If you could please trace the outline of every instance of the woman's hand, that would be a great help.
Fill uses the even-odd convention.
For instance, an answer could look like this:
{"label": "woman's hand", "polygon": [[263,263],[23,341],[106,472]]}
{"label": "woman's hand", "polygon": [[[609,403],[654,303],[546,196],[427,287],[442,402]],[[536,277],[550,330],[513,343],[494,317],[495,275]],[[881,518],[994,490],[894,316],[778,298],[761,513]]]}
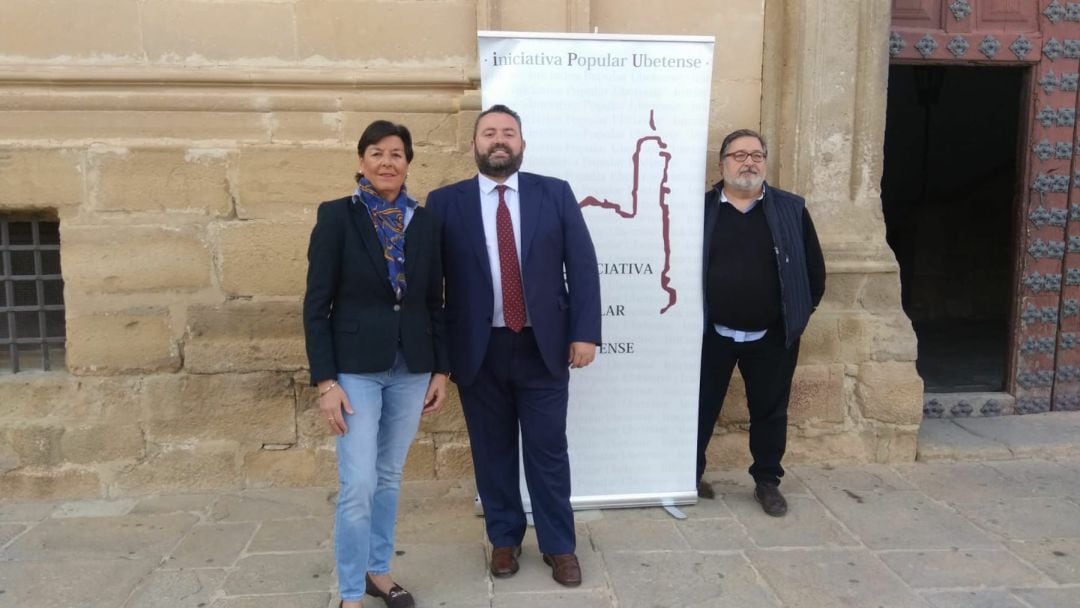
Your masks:
{"label": "woman's hand", "polygon": [[424,400],[424,406],[422,411],[422,415],[426,415],[436,411],[442,407],[446,397],[448,376],[446,374],[436,373],[432,375]]}
{"label": "woman's hand", "polygon": [[348,430],[342,410],[351,415],[353,411],[346,394],[338,383],[332,380],[325,380],[318,383],[319,401],[319,407],[322,414],[326,418],[332,432],[336,435],[344,435]]}

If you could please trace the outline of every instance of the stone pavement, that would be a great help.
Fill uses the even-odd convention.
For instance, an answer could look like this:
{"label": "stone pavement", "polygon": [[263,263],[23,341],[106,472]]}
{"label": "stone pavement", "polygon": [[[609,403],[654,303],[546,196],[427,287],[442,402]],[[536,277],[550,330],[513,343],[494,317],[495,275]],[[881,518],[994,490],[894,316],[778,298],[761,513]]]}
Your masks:
{"label": "stone pavement", "polygon": [[[486,573],[482,521],[473,515],[471,482],[411,482],[404,486],[395,576],[418,597],[420,607],[453,608],[616,607],[620,608],[693,607],[1074,608],[1080,605],[1080,459],[1060,458],[829,467],[794,466],[783,484],[792,508],[786,519],[769,518],[754,504],[748,477],[740,471],[708,475],[722,497],[685,508],[688,519],[678,522],[659,508],[578,512],[579,550],[586,580],[580,589],[566,590],[551,581],[530,533],[518,576],[494,580]],[[337,605],[331,541],[333,489],[279,489],[59,503],[0,502],[0,608],[325,608]],[[364,606],[382,608],[382,602],[369,597]]]}

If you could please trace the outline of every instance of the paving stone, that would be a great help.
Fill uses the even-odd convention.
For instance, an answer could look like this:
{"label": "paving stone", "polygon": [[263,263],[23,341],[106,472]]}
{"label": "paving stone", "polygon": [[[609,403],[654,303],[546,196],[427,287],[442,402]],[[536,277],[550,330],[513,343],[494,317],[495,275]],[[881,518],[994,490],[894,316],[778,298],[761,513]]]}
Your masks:
{"label": "paving stone", "polygon": [[[592,521],[604,520],[617,521],[639,521],[646,520],[671,522],[676,521],[664,508],[656,506],[648,507],[618,508],[608,508],[597,511],[602,515],[598,518],[593,518]],[[732,517],[731,513],[720,498],[711,500],[705,499],[700,499],[697,505],[680,505],[676,507],[689,517],[693,518],[702,517]],[[582,522],[581,512],[575,512],[575,521]]]}
{"label": "paving stone", "polygon": [[730,518],[704,519],[691,519],[678,523],[677,528],[692,549],[712,551],[736,551],[756,547],[743,526],[739,521],[732,517]]}
{"label": "paving stone", "polygon": [[52,502],[40,502],[36,501],[22,502],[7,502],[0,500],[0,523],[28,523],[41,521],[50,515],[55,508],[56,503]]}
{"label": "paving stone", "polygon": [[441,608],[489,608],[487,568],[482,544],[478,542],[458,545],[446,544],[397,544],[398,553],[392,564],[394,578],[415,596],[420,606],[433,606]]}
{"label": "paving stone", "polygon": [[1029,608],[1007,592],[998,590],[977,590],[973,591],[956,591],[926,594],[924,598],[935,608]]}
{"label": "paving stone", "polygon": [[332,515],[335,509],[334,492],[326,488],[311,488],[309,489],[285,489],[257,490],[223,496],[212,508],[211,518],[216,521],[228,522],[249,521],[259,521],[297,517]]}
{"label": "paving stone", "polygon": [[944,550],[940,551],[911,551],[878,553],[878,557],[910,586],[917,589],[992,586],[1031,586],[1043,584],[1048,582],[1042,574],[1028,566],[1005,550]]}
{"label": "paving stone", "polygon": [[743,555],[690,552],[619,552],[605,555],[605,561],[620,608],[646,608],[678,606],[736,606],[740,608],[779,607],[779,603],[761,584],[753,568]]}
{"label": "paving stone", "polygon": [[[696,504],[677,507],[690,519],[706,519],[729,518],[733,515],[723,498],[725,496],[742,494],[740,493],[736,494],[718,494],[716,498],[712,499],[699,499]],[[657,509],[664,517],[671,518],[669,514],[661,509]],[[650,518],[661,519],[660,515],[657,514]],[[611,513],[610,509],[604,513]],[[752,492],[751,488],[746,492]]]}
{"label": "paving stone", "polygon": [[177,495],[155,496],[140,499],[130,512],[134,514],[160,514],[182,512],[198,513],[202,514],[209,513],[210,508],[217,499],[217,495],[209,494],[192,494],[190,495]]}
{"label": "paving stone", "polygon": [[822,492],[819,497],[828,509],[867,546],[873,549],[949,549],[954,547],[965,548],[997,548],[996,541],[950,509],[934,502],[921,493],[909,491],[865,491],[861,489],[857,492],[849,490]]}
{"label": "paving stone", "polygon": [[[561,586],[552,579],[552,570],[543,560],[534,534],[527,534],[522,544],[522,553],[519,559],[520,571],[511,578],[491,578],[495,593],[548,592],[563,590]],[[603,556],[593,548],[596,543],[590,542],[589,533],[583,524],[577,524],[577,554],[582,571],[582,581],[581,590],[604,588],[607,584]],[[490,555],[490,548],[488,545],[485,555]],[[486,560],[483,567],[486,574],[487,564]]]}
{"label": "paving stone", "polygon": [[256,555],[245,557],[237,562],[235,570],[231,571],[223,586],[227,595],[238,595],[327,591],[332,588],[332,573],[334,566],[334,558],[331,552],[310,552],[302,553]]}
{"label": "paving stone", "polygon": [[935,499],[948,502],[994,500],[1003,496],[1025,496],[1029,489],[1025,484],[1015,483],[995,468],[984,463],[951,463],[934,462],[895,466],[896,470],[920,490]]}
{"label": "paving stone", "polygon": [[901,477],[895,469],[884,465],[853,465],[841,467],[799,467],[795,469],[796,473],[810,491],[816,494],[822,492],[847,490],[857,492],[903,490],[917,489],[912,483]]}
{"label": "paving stone", "polygon": [[1080,417],[1070,412],[1047,412],[1047,413],[1016,416],[958,419],[953,419],[956,424],[977,435],[995,441],[1008,447],[1013,457],[1080,456],[1080,443],[1076,439],[1080,434]]}
{"label": "paving stone", "polygon": [[861,549],[828,549],[803,551],[777,550],[757,550],[747,552],[750,560],[780,598],[785,608],[819,608],[830,606],[909,608],[926,608],[926,603],[869,552]]}
{"label": "paving stone", "polygon": [[136,559],[147,557],[160,558],[169,551],[196,521],[195,517],[189,514],[174,514],[170,515],[157,515],[85,518],[51,519],[41,523],[14,541],[4,552],[8,558],[26,560],[108,559],[113,558]]}
{"label": "paving stone", "polygon": [[135,499],[116,499],[112,500],[88,500],[64,503],[58,505],[51,515],[52,518],[77,518],[110,517],[122,516],[130,512],[137,502]]}
{"label": "paving stone", "polygon": [[980,436],[958,425],[951,419],[924,419],[920,426],[917,442],[917,453],[916,458],[918,462],[972,460],[987,460],[1009,458],[1013,456],[1008,446],[995,440]]}
{"label": "paving stone", "polygon": [[167,559],[164,568],[186,568],[229,567],[234,564],[251,539],[257,527],[257,523],[249,522],[247,523],[198,525],[193,527],[189,533]]}
{"label": "paving stone", "polygon": [[[708,471],[703,475],[703,479],[709,482],[718,496],[726,496],[730,494],[745,494],[752,493],[754,488],[754,480],[745,469],[740,470]],[[786,473],[781,482],[781,487],[785,494],[806,494],[810,492],[798,474],[798,470],[807,468],[799,465],[794,465],[787,468]]]}
{"label": "paving stone", "polygon": [[1021,496],[1032,497],[1080,497],[1080,468],[1068,468],[1055,462],[1044,460],[1016,460],[986,463],[987,465],[1002,473],[1014,485],[1022,489]]}
{"label": "paving stone", "polygon": [[311,518],[263,522],[247,550],[250,553],[282,551],[304,551],[333,548],[332,538],[333,520],[326,516],[319,518]]}
{"label": "paving stone", "polygon": [[553,607],[566,608],[611,608],[613,604],[609,592],[601,590],[590,590],[586,591],[570,591],[539,593],[506,593],[496,595],[492,603],[492,608],[549,608]]}
{"label": "paving stone", "polygon": [[1013,589],[1012,593],[1035,608],[1075,608],[1080,605],[1080,588],[1023,589]]}
{"label": "paving stone", "polygon": [[158,561],[155,557],[139,559],[100,559],[69,561],[50,561],[4,562],[0,570],[0,608],[99,608],[120,606],[141,578],[151,571]]}
{"label": "paving stone", "polygon": [[766,515],[753,497],[724,497],[727,503],[754,542],[761,547],[847,546],[858,545],[858,540],[851,536],[825,509],[817,500],[810,496],[798,495],[787,496],[789,506],[788,515],[779,518]]}
{"label": "paving stone", "polygon": [[[399,504],[396,532],[396,542],[401,543],[444,543],[448,544],[473,543],[482,543],[485,538],[483,518],[476,515],[472,506],[472,499],[455,498],[449,499],[440,498],[424,500],[402,500]],[[448,520],[456,522],[451,526],[445,525]]]}
{"label": "paving stone", "polygon": [[1067,538],[1080,538],[1080,505],[1061,498],[1003,498],[994,502],[982,503],[957,503],[957,510],[982,527],[1010,540],[1033,540]]}
{"label": "paving stone", "polygon": [[676,528],[676,522],[669,517],[667,521],[663,520],[626,520],[622,521],[606,519],[588,524],[589,533],[597,550],[604,552],[654,550],[684,550],[690,547]]}
{"label": "paving stone", "polygon": [[1035,541],[1006,543],[1006,547],[1015,554],[1030,563],[1043,572],[1056,582],[1062,584],[1080,584],[1080,539],[1058,539]]}
{"label": "paving stone", "polygon": [[321,592],[311,593],[283,595],[248,597],[228,597],[217,600],[210,608],[329,608],[331,593]]}
{"label": "paving stone", "polygon": [[17,536],[27,529],[27,525],[23,524],[0,524],[0,548],[1,548]]}
{"label": "paving stone", "polygon": [[142,581],[126,604],[124,608],[205,608],[226,578],[226,571],[218,569],[199,569],[178,571],[155,571]]}

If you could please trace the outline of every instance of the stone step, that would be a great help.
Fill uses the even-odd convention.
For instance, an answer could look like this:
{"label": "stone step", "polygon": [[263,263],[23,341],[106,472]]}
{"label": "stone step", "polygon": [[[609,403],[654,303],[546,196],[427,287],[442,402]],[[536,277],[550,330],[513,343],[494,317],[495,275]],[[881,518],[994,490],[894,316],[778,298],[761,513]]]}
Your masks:
{"label": "stone step", "polygon": [[958,392],[954,393],[924,393],[923,418],[937,419],[942,418],[957,418],[990,417],[1012,414],[1016,413],[1016,400],[1013,395],[1002,392]]}

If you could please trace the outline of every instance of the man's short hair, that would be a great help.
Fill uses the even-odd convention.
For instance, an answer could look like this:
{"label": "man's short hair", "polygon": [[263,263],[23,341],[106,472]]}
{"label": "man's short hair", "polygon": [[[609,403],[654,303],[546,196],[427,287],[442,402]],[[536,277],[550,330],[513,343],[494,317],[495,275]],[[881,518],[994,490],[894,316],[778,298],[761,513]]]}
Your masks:
{"label": "man's short hair", "polygon": [[478,124],[482,118],[489,114],[496,113],[500,113],[508,115],[514,118],[518,126],[519,134],[522,132],[522,123],[519,114],[507,106],[502,104],[495,104],[490,107],[479,114],[474,124],[473,139],[474,137],[474,141],[478,131]]}
{"label": "man's short hair", "polygon": [[754,137],[759,141],[766,156],[768,156],[768,148],[764,137],[754,130],[748,129],[738,129],[728,134],[723,140],[719,155],[722,163],[724,156],[727,152],[732,142],[737,139],[743,137]]}

